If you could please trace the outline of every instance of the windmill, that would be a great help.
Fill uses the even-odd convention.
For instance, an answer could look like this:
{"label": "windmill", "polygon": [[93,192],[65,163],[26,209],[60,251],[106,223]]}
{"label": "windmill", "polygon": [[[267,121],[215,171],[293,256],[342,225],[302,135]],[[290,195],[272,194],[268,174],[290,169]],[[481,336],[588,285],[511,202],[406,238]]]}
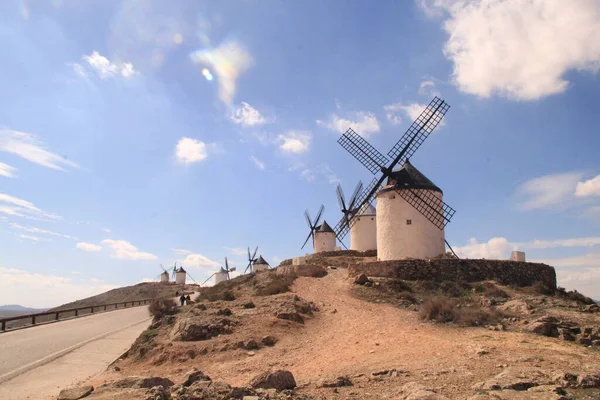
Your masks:
{"label": "windmill", "polygon": [[314,221],[315,222],[312,221],[309,213],[306,209],[304,214],[310,231],[301,249],[303,249],[307,243],[310,238],[312,237],[314,242],[314,234],[316,230],[317,230],[319,226],[318,224],[324,210],[324,206],[322,205],[321,205]]}
{"label": "windmill", "polygon": [[[343,214],[342,220],[344,221],[343,223],[347,225],[359,209],[355,207],[356,200],[359,194],[361,193],[363,185],[362,181],[359,181],[352,195],[349,200],[348,205],[346,203],[344,193],[340,183],[337,185],[336,192],[340,209]],[[346,247],[339,236],[335,236],[343,246]]]}
{"label": "windmill", "polygon": [[[374,175],[381,173],[379,177],[375,177],[367,187],[358,197],[355,203],[358,210],[367,204],[370,204],[386,179],[395,193],[421,215],[442,232],[443,243],[449,244],[443,237],[443,230],[456,211],[441,200],[441,190],[418,171],[408,161],[425,140],[438,125],[450,107],[446,102],[436,96],[387,154],[391,161],[350,128],[338,139],[338,143],[353,156]],[[334,228],[338,240],[342,240],[356,221],[352,217],[347,224],[346,214]],[[393,169],[402,161],[403,175],[399,177]],[[379,221],[381,215],[378,209],[378,223],[377,230],[379,239],[381,227]],[[378,239],[378,257],[382,259],[379,253],[380,244]],[[412,220],[406,220],[406,225],[411,225]],[[436,195],[436,188],[440,195]]]}
{"label": "windmill", "polygon": [[245,275],[249,268],[251,272],[253,272],[252,269],[253,264],[257,261],[256,256],[258,248],[258,245],[255,249],[254,253],[251,255],[250,251],[250,247],[248,247],[248,264],[244,272]]}
{"label": "windmill", "polygon": [[169,281],[169,272],[164,268],[162,264],[160,264],[160,268],[164,271],[160,274],[160,282],[163,283],[168,283]]}
{"label": "windmill", "polygon": [[215,284],[225,281],[230,279],[230,274],[228,273],[236,271],[236,267],[229,267],[228,260],[226,256],[225,258],[225,267],[220,267],[220,269],[209,276],[200,286],[202,286],[208,282],[214,275],[215,279]]}

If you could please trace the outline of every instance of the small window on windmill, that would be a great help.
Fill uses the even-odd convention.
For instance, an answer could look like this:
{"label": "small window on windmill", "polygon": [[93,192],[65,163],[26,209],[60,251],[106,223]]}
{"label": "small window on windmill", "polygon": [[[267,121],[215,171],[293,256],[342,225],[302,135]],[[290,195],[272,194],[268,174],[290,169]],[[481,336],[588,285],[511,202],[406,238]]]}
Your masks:
{"label": "small window on windmill", "polygon": [[406,222],[407,225],[412,225],[412,220],[411,219],[407,219]]}

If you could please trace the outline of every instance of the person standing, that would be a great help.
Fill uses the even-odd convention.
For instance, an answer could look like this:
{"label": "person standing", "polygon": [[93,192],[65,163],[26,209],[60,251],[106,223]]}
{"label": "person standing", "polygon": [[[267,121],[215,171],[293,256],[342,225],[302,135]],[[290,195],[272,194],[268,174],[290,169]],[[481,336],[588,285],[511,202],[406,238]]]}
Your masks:
{"label": "person standing", "polygon": [[183,294],[182,294],[179,299],[182,307],[183,306],[184,306],[186,299],[185,295]]}

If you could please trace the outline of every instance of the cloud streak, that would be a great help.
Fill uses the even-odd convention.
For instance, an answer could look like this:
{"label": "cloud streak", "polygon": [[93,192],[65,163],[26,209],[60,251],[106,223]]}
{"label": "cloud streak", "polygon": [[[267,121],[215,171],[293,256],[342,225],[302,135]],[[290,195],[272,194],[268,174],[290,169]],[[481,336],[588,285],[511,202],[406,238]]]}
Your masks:
{"label": "cloud streak", "polygon": [[101,242],[112,249],[111,257],[113,258],[125,260],[154,260],[158,258],[157,256],[149,253],[140,251],[137,247],[128,242],[123,240],[118,240],[106,239]]}

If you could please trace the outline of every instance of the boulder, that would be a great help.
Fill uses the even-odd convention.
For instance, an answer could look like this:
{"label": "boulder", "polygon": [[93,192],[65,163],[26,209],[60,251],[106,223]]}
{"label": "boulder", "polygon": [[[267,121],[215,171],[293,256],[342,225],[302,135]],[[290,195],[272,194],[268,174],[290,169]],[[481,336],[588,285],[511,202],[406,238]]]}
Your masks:
{"label": "boulder", "polygon": [[218,321],[212,322],[208,322],[201,318],[197,317],[180,318],[174,325],[170,333],[171,340],[188,341],[194,341],[207,340],[220,334],[231,334],[232,332],[231,326],[234,325],[231,320],[224,318]]}
{"label": "boulder", "polygon": [[194,383],[198,381],[211,381],[211,378],[205,374],[201,371],[194,368],[187,373],[186,374],[183,380],[183,381],[182,385],[186,387],[190,386]]}
{"label": "boulder", "polygon": [[558,320],[553,317],[547,316],[538,319],[532,322],[527,326],[527,330],[533,333],[540,335],[551,337],[559,337],[558,326]]}
{"label": "boulder", "polygon": [[146,377],[132,376],[126,378],[103,385],[101,387],[120,388],[144,388],[149,389],[156,386],[161,386],[169,388],[175,384],[172,381],[166,378],[158,377]]}
{"label": "boulder", "polygon": [[266,346],[273,346],[277,343],[277,339],[273,336],[266,336],[261,339],[261,343]]}
{"label": "boulder", "polygon": [[502,372],[487,380],[473,386],[473,389],[492,390],[506,390],[525,391],[532,387],[551,383],[551,381],[546,374],[538,370],[530,368],[507,368]]}
{"label": "boulder", "polygon": [[247,350],[255,350],[260,348],[260,346],[256,340],[252,339],[251,339],[244,343],[243,348]]}
{"label": "boulder", "polygon": [[584,306],[582,309],[582,311],[590,313],[598,312],[600,310],[600,306],[597,304],[589,304],[591,305]]}
{"label": "boulder", "polygon": [[251,309],[256,308],[256,306],[252,301],[248,301],[250,302],[244,303],[242,307],[246,309]]}
{"label": "boulder", "polygon": [[577,383],[578,387],[586,389],[589,388],[600,388],[600,375],[596,374],[585,374],[587,375],[582,375],[578,377]]}
{"label": "boulder", "polygon": [[284,370],[279,370],[272,372],[265,372],[260,374],[256,376],[249,382],[249,386],[253,388],[272,389],[279,391],[290,389],[294,389],[296,386],[296,382],[292,373],[288,371]]}
{"label": "boulder", "polygon": [[405,400],[449,400],[446,396],[436,393],[426,388],[420,384],[416,382],[410,382],[401,387],[401,391],[403,394]]}
{"label": "boulder", "polygon": [[92,393],[94,389],[93,386],[86,385],[88,386],[82,386],[74,388],[67,389],[63,389],[59,394],[56,400],[77,400],[86,397]]}
{"label": "boulder", "polygon": [[369,281],[368,277],[363,273],[355,277],[354,282],[354,284],[363,285]]}
{"label": "boulder", "polygon": [[295,312],[279,312],[276,314],[276,318],[287,320],[288,320],[302,324],[304,324],[304,319],[299,313]]}
{"label": "boulder", "polygon": [[321,381],[318,386],[324,388],[331,388],[338,387],[353,386],[353,384],[351,380],[346,376],[341,376],[334,379],[324,380]]}

